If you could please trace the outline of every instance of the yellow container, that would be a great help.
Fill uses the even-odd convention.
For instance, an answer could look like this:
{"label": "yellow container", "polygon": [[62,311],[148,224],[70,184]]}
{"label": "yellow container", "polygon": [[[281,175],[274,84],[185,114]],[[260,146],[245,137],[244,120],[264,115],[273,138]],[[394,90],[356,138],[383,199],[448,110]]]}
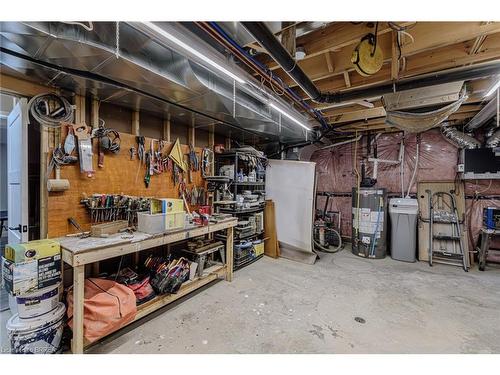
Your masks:
{"label": "yellow container", "polygon": [[264,242],[256,243],[255,241],[253,244],[255,255],[258,256],[264,254]]}
{"label": "yellow container", "polygon": [[169,213],[175,212],[184,211],[183,199],[163,198],[150,198],[150,214]]}
{"label": "yellow container", "polygon": [[4,251],[4,258],[12,262],[18,263],[28,261],[60,255],[60,244],[56,241],[48,239],[41,240],[31,241],[25,243],[13,244],[6,244]]}

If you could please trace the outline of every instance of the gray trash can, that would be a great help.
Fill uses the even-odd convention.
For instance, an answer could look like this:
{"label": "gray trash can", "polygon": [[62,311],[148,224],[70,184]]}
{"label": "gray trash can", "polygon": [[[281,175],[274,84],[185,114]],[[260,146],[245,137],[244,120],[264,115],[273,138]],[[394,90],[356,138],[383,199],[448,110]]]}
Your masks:
{"label": "gray trash can", "polygon": [[416,233],[417,225],[418,203],[417,199],[405,198],[393,198],[389,200],[389,214],[391,222],[391,257],[396,260],[410,262],[416,262]]}

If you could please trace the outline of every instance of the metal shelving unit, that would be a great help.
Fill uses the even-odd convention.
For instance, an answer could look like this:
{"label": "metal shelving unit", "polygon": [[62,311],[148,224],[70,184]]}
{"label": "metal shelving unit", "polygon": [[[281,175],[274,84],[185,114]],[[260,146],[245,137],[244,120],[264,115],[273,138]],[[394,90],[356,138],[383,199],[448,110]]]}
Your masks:
{"label": "metal shelving unit", "polygon": [[[265,171],[257,174],[257,178],[261,181],[238,181],[238,173],[241,169],[248,177],[251,168],[248,165],[248,155],[253,155],[248,152],[238,151],[229,152],[215,155],[215,168],[216,174],[219,174],[220,168],[225,165],[234,165],[234,174],[228,187],[232,194],[234,199],[245,190],[250,190],[254,193],[258,193],[265,192]],[[262,203],[258,206],[244,209],[237,209],[235,203],[224,207],[218,207],[219,212],[230,214],[237,217],[241,220],[245,217],[263,211],[266,204]],[[254,262],[262,257],[262,255],[257,256],[250,254],[239,257],[236,250],[234,253],[234,270],[239,269],[249,264]],[[234,239],[234,245],[236,245],[246,240],[259,239],[263,239],[264,231],[258,233],[254,233],[250,235]],[[221,233],[216,236],[221,239],[226,238]],[[267,158],[255,156],[263,161],[267,161]]]}

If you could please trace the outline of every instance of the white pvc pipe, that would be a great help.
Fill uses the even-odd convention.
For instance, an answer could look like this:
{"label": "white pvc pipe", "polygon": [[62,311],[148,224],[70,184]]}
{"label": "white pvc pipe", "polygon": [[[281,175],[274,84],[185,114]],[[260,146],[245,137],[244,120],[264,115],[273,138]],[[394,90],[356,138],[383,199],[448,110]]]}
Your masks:
{"label": "white pvc pipe", "polygon": [[359,140],[360,138],[361,140],[362,135],[358,135],[360,136],[354,138],[336,143],[320,148],[320,150],[322,150],[336,147],[342,145],[354,142]]}
{"label": "white pvc pipe", "polygon": [[406,196],[406,198],[409,198],[409,196],[411,189],[413,185],[414,179],[416,175],[416,172],[418,168],[419,158],[419,144],[417,141],[416,148],[416,152],[415,165],[413,173],[410,181],[409,184]]}

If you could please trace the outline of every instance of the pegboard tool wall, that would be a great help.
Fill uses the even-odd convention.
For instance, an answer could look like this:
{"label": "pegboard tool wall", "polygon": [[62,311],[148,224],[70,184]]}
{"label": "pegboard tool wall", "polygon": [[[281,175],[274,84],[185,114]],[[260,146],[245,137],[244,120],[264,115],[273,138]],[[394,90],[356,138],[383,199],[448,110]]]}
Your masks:
{"label": "pegboard tool wall", "polygon": [[[137,148],[136,138],[133,134],[120,133],[121,147],[119,154],[106,153],[104,159],[104,168],[98,168],[97,163],[98,155],[97,140],[93,139],[93,163],[95,174],[90,178],[80,171],[79,163],[61,167],[61,178],[70,180],[70,189],[64,192],[49,193],[48,200],[48,238],[55,237],[78,231],[68,223],[68,217],[74,217],[86,231],[90,228],[90,218],[85,207],[80,202],[83,193],[90,195],[94,193],[107,194],[123,194],[136,196],[178,198],[179,194],[178,185],[174,186],[172,174],[168,172],[151,176],[151,181],[147,189],[144,182],[146,167],[136,156],[134,160],[130,160],[129,148],[133,147]],[[189,183],[186,172],[185,176],[188,188],[193,186],[206,187],[200,171],[192,172],[193,183]],[[145,137],[145,151],[149,150],[151,137]],[[165,147],[164,153],[169,153],[173,142]],[[182,145],[183,153],[187,153],[190,148],[186,145]],[[200,158],[202,148],[196,146],[196,152]],[[62,128],[63,142],[67,130]],[[49,178],[53,178],[54,171]]]}

